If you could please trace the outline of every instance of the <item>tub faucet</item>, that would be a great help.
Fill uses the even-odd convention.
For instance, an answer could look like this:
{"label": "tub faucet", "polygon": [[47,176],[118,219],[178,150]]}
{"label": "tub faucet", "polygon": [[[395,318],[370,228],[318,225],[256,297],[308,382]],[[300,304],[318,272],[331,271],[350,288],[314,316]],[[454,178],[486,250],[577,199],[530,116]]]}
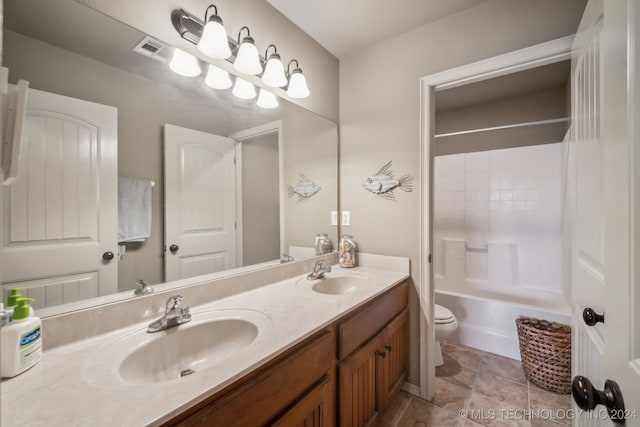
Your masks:
{"label": "tub faucet", "polygon": [[154,292],[154,290],[152,286],[148,284],[143,280],[142,279],[137,281],[138,288],[135,289],[134,294],[136,296],[141,296],[150,294]]}
{"label": "tub faucet", "polygon": [[307,280],[323,279],[325,274],[326,273],[331,272],[331,265],[329,264],[329,260],[325,259],[323,260],[318,260],[315,264],[311,273],[307,275]]}
{"label": "tub faucet", "polygon": [[148,326],[147,332],[151,333],[160,331],[191,321],[191,315],[189,312],[189,307],[182,307],[182,300],[185,298],[181,295],[176,295],[171,297],[166,301],[165,312],[163,316],[150,324]]}

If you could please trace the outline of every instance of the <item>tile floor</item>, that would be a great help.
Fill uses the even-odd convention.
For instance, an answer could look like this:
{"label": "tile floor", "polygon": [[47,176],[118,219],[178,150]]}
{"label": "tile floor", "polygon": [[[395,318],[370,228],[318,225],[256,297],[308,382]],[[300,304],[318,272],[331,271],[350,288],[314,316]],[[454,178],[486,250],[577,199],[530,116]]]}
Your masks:
{"label": "tile floor", "polygon": [[526,379],[519,361],[507,358],[465,346],[442,342],[442,348],[445,365],[436,369],[436,394],[432,402],[420,399],[403,391],[394,400],[379,424],[380,427],[410,427],[443,426],[468,427],[491,426],[558,427],[571,424],[571,399],[569,394],[563,395],[547,391],[529,383]]}

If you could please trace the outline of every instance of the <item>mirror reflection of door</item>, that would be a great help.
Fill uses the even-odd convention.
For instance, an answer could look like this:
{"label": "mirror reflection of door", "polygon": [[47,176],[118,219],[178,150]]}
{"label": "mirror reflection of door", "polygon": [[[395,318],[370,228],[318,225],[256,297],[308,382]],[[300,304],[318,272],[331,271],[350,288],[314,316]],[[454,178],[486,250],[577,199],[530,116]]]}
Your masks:
{"label": "mirror reflection of door", "polygon": [[239,267],[273,261],[280,258],[281,250],[285,251],[283,244],[282,222],[284,217],[282,195],[283,191],[282,174],[281,121],[275,121],[233,133],[230,137],[237,141],[236,150],[237,183],[238,237],[237,258]]}
{"label": "mirror reflection of door", "polygon": [[34,308],[48,307],[117,292],[117,244],[117,108],[41,91],[30,89],[28,95],[27,114],[20,166],[19,178],[11,185],[2,189],[5,231],[1,251],[3,269],[2,284],[5,297],[9,288],[16,286],[23,288],[22,294],[35,299]]}
{"label": "mirror reflection of door", "polygon": [[171,281],[216,272],[236,267],[236,192],[234,159],[235,143],[233,139],[167,124],[164,127],[165,188],[165,281]]}

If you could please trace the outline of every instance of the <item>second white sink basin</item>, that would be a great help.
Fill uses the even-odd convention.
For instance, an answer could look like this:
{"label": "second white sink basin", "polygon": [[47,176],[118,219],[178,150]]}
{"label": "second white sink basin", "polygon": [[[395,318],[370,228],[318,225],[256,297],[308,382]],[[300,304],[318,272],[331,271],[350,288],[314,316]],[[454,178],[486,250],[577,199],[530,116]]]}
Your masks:
{"label": "second white sink basin", "polygon": [[115,377],[126,383],[143,384],[165,382],[200,373],[204,370],[218,366],[247,350],[266,329],[271,329],[270,319],[265,315],[253,310],[216,310],[205,312],[193,313],[193,321],[152,334],[140,330],[118,339],[92,356],[85,364],[85,372],[93,371],[88,375],[90,382],[99,382],[104,375]]}
{"label": "second white sink basin", "polygon": [[335,270],[329,273],[326,273],[324,279],[308,280],[305,278],[299,279],[297,283],[299,287],[308,287],[313,291],[317,293],[333,295],[341,295],[364,290],[370,287],[372,282],[372,277],[364,273],[352,271],[348,272]]}

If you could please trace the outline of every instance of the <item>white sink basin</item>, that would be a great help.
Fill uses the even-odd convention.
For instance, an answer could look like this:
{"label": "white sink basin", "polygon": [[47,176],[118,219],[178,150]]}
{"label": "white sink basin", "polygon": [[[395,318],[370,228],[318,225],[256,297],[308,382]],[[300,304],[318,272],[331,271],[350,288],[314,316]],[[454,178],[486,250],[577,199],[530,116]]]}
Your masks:
{"label": "white sink basin", "polygon": [[305,278],[299,279],[297,285],[300,287],[308,288],[317,293],[333,295],[340,295],[365,290],[371,286],[372,281],[372,277],[366,274],[358,272],[353,272],[333,271],[329,273],[326,273],[324,279],[309,280]]}
{"label": "white sink basin", "polygon": [[194,312],[190,322],[152,334],[143,329],[124,336],[92,355],[84,366],[85,377],[91,382],[101,382],[100,377],[107,375],[114,376],[127,383],[142,384],[156,383],[176,380],[200,373],[204,370],[221,365],[246,351],[266,329],[270,329],[270,319],[264,314],[249,310],[215,310],[201,313]]}

